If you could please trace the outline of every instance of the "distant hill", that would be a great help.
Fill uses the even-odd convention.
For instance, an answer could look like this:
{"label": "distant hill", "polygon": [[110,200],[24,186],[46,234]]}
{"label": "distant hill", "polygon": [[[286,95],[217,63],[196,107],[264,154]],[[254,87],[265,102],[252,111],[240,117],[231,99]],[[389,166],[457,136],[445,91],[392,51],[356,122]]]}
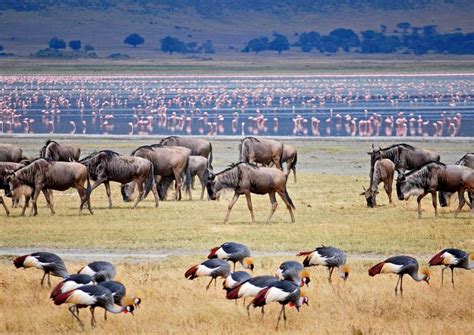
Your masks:
{"label": "distant hill", "polygon": [[[186,42],[212,40],[217,53],[237,53],[250,38],[261,36],[270,36],[275,31],[286,35],[291,42],[295,42],[298,33],[311,30],[326,34],[330,31],[340,27],[353,29],[356,33],[369,29],[380,31],[383,24],[388,32],[393,32],[399,22],[408,22],[415,26],[437,25],[437,30],[444,33],[455,31],[474,32],[474,1],[466,0],[316,0],[126,0],[1,0],[0,5],[0,44],[5,47],[5,51],[26,55],[46,47],[49,39],[56,36],[65,40],[79,39],[85,44],[93,45],[97,54],[105,56],[114,53],[129,54],[135,57],[148,57],[157,54],[160,39],[168,35],[179,38]],[[145,37],[145,43],[135,49],[122,43],[124,38],[133,31]]]}

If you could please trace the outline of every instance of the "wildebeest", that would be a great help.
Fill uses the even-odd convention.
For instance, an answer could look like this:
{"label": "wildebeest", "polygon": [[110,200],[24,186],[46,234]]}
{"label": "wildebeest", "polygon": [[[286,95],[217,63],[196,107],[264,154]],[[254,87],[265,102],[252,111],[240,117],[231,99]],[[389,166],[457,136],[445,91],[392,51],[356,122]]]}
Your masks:
{"label": "wildebeest", "polygon": [[81,150],[73,145],[65,144],[60,144],[55,141],[48,139],[45,144],[40,151],[40,157],[56,161],[67,161],[65,162],[74,161],[79,161]]}
{"label": "wildebeest", "polygon": [[[291,170],[292,172],[293,170],[294,177],[294,181],[296,184],[297,180],[296,173],[297,155],[297,151],[295,147],[291,145],[285,144],[283,146],[283,154],[281,160],[282,163],[285,162],[287,167],[287,176],[289,176]],[[274,166],[273,162],[268,166]]]}
{"label": "wildebeest", "polygon": [[145,198],[152,189],[155,200],[155,205],[158,206],[158,197],[154,180],[154,172],[152,163],[144,158],[129,156],[123,156],[111,150],[101,150],[103,151],[95,152],[80,160],[80,163],[86,166],[91,179],[95,181],[91,191],[98,187],[100,184],[104,183],[106,189],[106,193],[109,201],[109,208],[112,208],[112,203],[110,185],[109,181],[117,182],[124,184],[135,181],[138,186],[139,194],[133,206],[134,209],[137,206],[138,202]]}
{"label": "wildebeest", "polygon": [[244,137],[239,145],[239,161],[243,162],[252,163],[259,163],[264,165],[268,165],[272,162],[278,169],[282,170],[283,156],[283,144],[277,141],[262,138],[258,139],[254,137]]}
{"label": "wildebeest", "polygon": [[417,196],[418,208],[418,217],[421,218],[421,200],[426,194],[431,193],[432,197],[432,203],[435,210],[435,216],[438,217],[437,206],[437,191],[452,192],[458,192],[459,204],[455,214],[456,216],[465,204],[464,193],[466,190],[472,194],[474,191],[474,170],[467,167],[456,165],[448,165],[438,162],[431,162],[418,169],[405,174],[400,172],[397,179],[397,195],[400,200],[407,200],[412,195]]}
{"label": "wildebeest", "polygon": [[[76,189],[81,199],[80,210],[81,214],[83,206],[87,202],[90,213],[94,214],[90,205],[90,198],[91,186],[87,170],[82,164],[74,162],[57,162],[39,158],[27,165],[7,175],[8,187],[6,191],[6,195],[12,197],[18,197],[27,187],[32,193],[32,206],[30,214],[37,215],[37,207],[36,203],[40,192],[42,191],[50,208],[52,214],[55,214],[52,202],[50,200],[49,193],[45,190],[53,190],[64,191],[72,187]],[[26,206],[26,201],[24,205],[23,214]]]}
{"label": "wildebeest", "polygon": [[395,164],[391,160],[387,159],[381,159],[375,162],[374,171],[370,185],[368,189],[366,189],[363,186],[364,190],[360,195],[364,195],[367,202],[367,206],[372,208],[377,206],[376,199],[376,194],[378,194],[378,186],[382,181],[384,184],[384,188],[389,200],[389,203],[392,204],[392,187],[395,169]]}
{"label": "wildebeest", "polygon": [[[186,174],[186,178],[191,178],[191,183],[186,179],[185,188],[187,193],[190,200],[192,200],[191,187],[193,182],[192,181],[196,175],[199,179],[202,187],[200,199],[203,200],[205,190],[208,179],[209,174],[208,165],[208,160],[201,156],[190,156],[188,159],[188,165]],[[160,200],[166,197],[167,190],[174,179],[174,176],[169,176],[161,179],[161,182],[158,186],[158,193],[160,196]]]}
{"label": "wildebeest", "polygon": [[[164,147],[160,145],[146,145],[138,148],[132,152],[132,156],[141,157],[148,160],[153,164],[155,180],[156,185],[158,185],[163,177],[172,176],[176,179],[176,187],[177,191],[175,199],[180,200],[182,196],[181,191],[183,184],[183,180],[188,164],[188,159],[191,153],[190,149],[184,147],[174,146],[168,146]],[[125,199],[130,198],[134,191],[136,183],[132,182],[122,186],[122,193]]]}
{"label": "wildebeest", "polygon": [[210,172],[207,187],[208,193],[211,200],[216,200],[216,195],[220,190],[228,188],[234,190],[234,196],[228,207],[228,210],[223,223],[227,222],[232,209],[241,194],[245,194],[247,201],[248,208],[251,214],[253,224],[255,221],[251,199],[251,193],[260,194],[269,194],[272,207],[270,214],[267,219],[267,223],[271,219],[277,207],[277,203],[275,194],[278,193],[286,205],[291,217],[291,221],[295,222],[293,211],[295,207],[287,191],[286,186],[287,179],[285,174],[281,171],[273,168],[264,167],[260,167],[248,163],[240,162],[218,173],[214,174]]}
{"label": "wildebeest", "polygon": [[[0,162],[0,189],[4,189],[4,190],[8,187],[6,179],[7,174],[12,171],[14,171],[24,166],[25,166],[25,164],[12,162]],[[12,201],[12,206],[14,206],[19,200],[20,199],[13,198]]]}
{"label": "wildebeest", "polygon": [[370,179],[372,180],[372,176],[374,171],[374,166],[376,161],[383,158],[389,159],[395,163],[395,169],[403,172],[407,170],[415,170],[430,162],[439,161],[441,156],[438,153],[428,150],[420,148],[416,148],[408,144],[400,143],[402,144],[397,144],[378,150],[373,149],[373,151],[368,153],[371,157]]}
{"label": "wildebeest", "polygon": [[21,161],[22,160],[27,159],[23,154],[22,149],[16,146],[9,144],[0,144],[0,162],[13,162],[17,163]]}
{"label": "wildebeest", "polygon": [[4,201],[2,196],[0,196],[0,204],[2,204],[2,206],[3,206],[7,216],[9,216],[10,213]]}
{"label": "wildebeest", "polygon": [[208,168],[212,170],[213,169],[212,165],[213,157],[212,149],[212,145],[209,141],[201,139],[194,138],[173,136],[168,137],[164,138],[159,142],[159,145],[164,146],[178,146],[185,147],[191,150],[191,156],[200,156],[204,157],[208,159]]}
{"label": "wildebeest", "polygon": [[[465,155],[454,164],[468,167],[472,169],[474,169],[474,153],[468,153]],[[440,192],[439,195],[439,202],[442,208],[448,206],[448,202],[452,194],[453,193],[447,192]],[[472,200],[472,196],[469,192],[468,197],[469,195],[469,205],[472,209],[473,203],[472,205],[473,198]]]}

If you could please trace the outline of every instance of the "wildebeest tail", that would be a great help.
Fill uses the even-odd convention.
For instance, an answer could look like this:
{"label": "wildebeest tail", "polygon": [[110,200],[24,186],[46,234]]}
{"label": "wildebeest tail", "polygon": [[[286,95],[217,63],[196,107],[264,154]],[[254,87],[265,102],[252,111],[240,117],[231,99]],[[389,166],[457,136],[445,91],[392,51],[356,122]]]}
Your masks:
{"label": "wildebeest tail", "polygon": [[185,191],[189,191],[191,188],[192,178],[190,169],[189,164],[189,156],[186,161],[185,174]]}
{"label": "wildebeest tail", "polygon": [[286,187],[285,190],[285,194],[289,202],[291,207],[293,208],[291,209],[296,209],[294,204],[291,199],[288,193]]}
{"label": "wildebeest tail", "polygon": [[149,172],[146,184],[145,191],[143,198],[146,198],[153,186],[154,182],[154,168],[152,163],[150,161],[151,168]]}
{"label": "wildebeest tail", "polygon": [[210,149],[208,159],[208,168],[212,170],[213,169],[212,165],[213,157],[213,150],[212,145],[213,144],[209,143],[209,147]]}
{"label": "wildebeest tail", "polygon": [[88,172],[87,175],[87,182],[86,191],[84,195],[83,203],[87,202],[89,200],[92,188],[91,189],[90,177]]}
{"label": "wildebeest tail", "polygon": [[294,175],[294,179],[296,183],[296,171],[297,157],[297,153],[296,151],[294,158],[294,160],[292,162],[290,168],[289,166],[289,170],[292,170]]}
{"label": "wildebeest tail", "polygon": [[279,161],[281,170],[283,170],[283,158],[284,146],[282,142],[281,147],[281,151]]}

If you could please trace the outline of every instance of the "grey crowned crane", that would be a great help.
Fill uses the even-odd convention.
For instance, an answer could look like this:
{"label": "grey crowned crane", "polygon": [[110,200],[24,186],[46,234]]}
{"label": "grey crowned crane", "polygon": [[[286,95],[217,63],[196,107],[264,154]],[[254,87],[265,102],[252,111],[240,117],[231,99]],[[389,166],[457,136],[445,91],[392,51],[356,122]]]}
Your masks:
{"label": "grey crowned crane", "polygon": [[443,286],[444,271],[449,267],[451,270],[451,282],[454,289],[454,268],[470,269],[474,269],[474,253],[469,254],[463,250],[451,248],[449,248],[441,251],[432,257],[429,263],[430,266],[434,266],[443,265],[442,272],[441,282]]}
{"label": "grey crowned crane", "polygon": [[277,277],[281,280],[287,280],[292,281],[296,284],[302,286],[310,284],[310,275],[308,270],[304,268],[303,264],[295,261],[287,261],[282,263],[277,271]]}
{"label": "grey crowned crane", "polygon": [[185,278],[192,280],[198,277],[208,276],[212,277],[209,283],[206,287],[206,290],[208,290],[212,282],[216,282],[216,278],[219,277],[226,278],[230,273],[230,266],[227,262],[220,259],[208,259],[200,264],[193,266],[187,270],[185,274]]}
{"label": "grey crowned crane", "polygon": [[[127,295],[126,288],[122,283],[115,281],[107,281],[99,283],[99,285],[106,288],[110,290],[114,299],[114,303],[117,305],[122,306],[132,305],[136,308],[138,308],[141,302],[141,298],[134,296]],[[107,309],[104,315],[104,319],[107,320]]]}
{"label": "grey crowned crane", "polygon": [[[280,280],[273,276],[258,276],[249,279],[243,282],[236,286],[232,289],[227,292],[226,298],[230,300],[235,300],[240,298],[244,298],[243,304],[245,305],[245,299],[248,297],[255,297],[261,290]],[[250,303],[247,307],[247,312],[249,316],[249,311]],[[262,311],[263,314],[263,308]]]}
{"label": "grey crowned crane", "polygon": [[424,281],[429,285],[430,275],[430,271],[428,268],[424,268],[421,270],[421,274],[418,273],[419,267],[417,260],[412,257],[408,256],[396,256],[388,258],[384,261],[377,264],[369,269],[369,275],[372,276],[383,273],[393,273],[399,275],[395,289],[395,297],[398,292],[398,286],[400,283],[400,294],[403,295],[403,276],[408,275],[412,277],[416,282]]}
{"label": "grey crowned crane", "polygon": [[297,256],[305,256],[303,263],[304,267],[316,266],[320,265],[328,268],[329,274],[328,280],[331,284],[332,280],[331,278],[334,268],[338,268],[339,272],[339,275],[344,281],[347,280],[350,271],[348,265],[346,264],[347,258],[346,254],[340,249],[334,247],[328,246],[324,246],[318,247],[312,251],[303,251],[297,254]]}
{"label": "grey crowned crane", "polygon": [[60,294],[67,292],[82,286],[89,285],[93,285],[96,283],[91,276],[84,274],[72,274],[59,283],[52,291],[50,295],[50,299],[54,300],[54,298]]}
{"label": "grey crowned crane", "polygon": [[252,277],[248,272],[242,271],[238,271],[236,272],[230,273],[225,279],[223,283],[223,289],[227,291],[227,292],[234,288],[241,283],[251,278]]}
{"label": "grey crowned crane", "polygon": [[41,280],[41,285],[43,285],[45,277],[48,275],[48,284],[50,288],[51,286],[50,275],[65,278],[68,276],[68,271],[65,265],[63,260],[57,255],[53,253],[47,252],[35,252],[30,254],[24,255],[16,258],[13,262],[16,268],[36,268],[44,271],[44,274]]}
{"label": "grey crowned crane", "polygon": [[71,314],[78,320],[82,329],[84,329],[84,323],[79,318],[77,309],[89,307],[91,314],[91,324],[94,328],[96,322],[94,314],[95,308],[99,307],[104,309],[108,312],[116,314],[129,312],[133,314],[134,309],[133,305],[122,306],[120,307],[114,304],[114,299],[110,290],[100,285],[85,285],[87,286],[82,286],[75,289],[58,295],[54,298],[54,302],[57,306],[65,303],[72,304],[68,309]]}
{"label": "grey crowned crane", "polygon": [[279,302],[282,306],[277,320],[276,329],[277,331],[282,315],[286,326],[287,319],[285,310],[285,306],[288,304],[296,307],[298,311],[302,304],[308,304],[308,298],[299,285],[287,280],[278,281],[261,290],[254,298],[249,306],[252,305],[255,307],[262,307],[262,314],[263,312],[263,307],[272,302]]}
{"label": "grey crowned crane", "polygon": [[111,280],[115,277],[116,269],[114,265],[108,262],[104,261],[96,261],[90,263],[79,270],[78,273],[82,274],[86,274],[92,276],[95,282],[99,283],[105,281]]}
{"label": "grey crowned crane", "polygon": [[219,246],[211,249],[208,259],[216,258],[233,262],[233,271],[235,271],[235,264],[239,261],[245,269],[249,269],[253,271],[254,267],[253,261],[250,257],[251,253],[250,249],[246,246],[242,244],[234,242],[227,242]]}

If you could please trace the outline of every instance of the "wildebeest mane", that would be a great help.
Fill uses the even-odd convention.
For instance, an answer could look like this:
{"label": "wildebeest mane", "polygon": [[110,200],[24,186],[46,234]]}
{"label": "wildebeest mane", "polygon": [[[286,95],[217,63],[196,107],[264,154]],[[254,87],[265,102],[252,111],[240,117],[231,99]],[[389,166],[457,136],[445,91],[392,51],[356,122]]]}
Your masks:
{"label": "wildebeest mane", "polygon": [[144,149],[145,150],[153,150],[153,147],[150,145],[145,145],[141,146],[137,148],[133,151],[132,150],[131,156],[134,156],[137,151],[140,150]]}
{"label": "wildebeest mane", "polygon": [[242,140],[241,138],[241,142],[243,142],[248,139],[251,140],[258,142],[260,142],[260,140],[254,137],[250,136],[246,137],[245,136]]}
{"label": "wildebeest mane", "polygon": [[173,139],[177,139],[180,137],[173,135],[171,136],[169,136],[164,138],[160,140],[159,144],[163,146],[163,143],[166,141]]}
{"label": "wildebeest mane", "polygon": [[381,151],[389,150],[400,146],[406,148],[406,149],[415,150],[415,147],[412,146],[408,144],[404,143],[398,143],[400,144],[395,144],[385,148],[381,148]]}
{"label": "wildebeest mane", "polygon": [[257,169],[259,168],[258,165],[252,163],[246,162],[244,162],[240,161],[240,162],[228,164],[230,165],[225,169],[221,171],[214,174],[216,176],[226,172],[233,169],[238,166],[243,164],[247,165],[252,168]]}
{"label": "wildebeest mane", "polygon": [[418,169],[414,170],[412,170],[404,174],[405,177],[409,176],[413,174],[422,170],[423,169],[428,169],[428,165],[433,164],[440,166],[446,167],[446,164],[438,161],[430,161]]}
{"label": "wildebeest mane", "polygon": [[469,155],[474,155],[474,153],[466,153],[465,155],[460,158],[456,163],[455,161],[455,165],[461,165],[467,157]]}

